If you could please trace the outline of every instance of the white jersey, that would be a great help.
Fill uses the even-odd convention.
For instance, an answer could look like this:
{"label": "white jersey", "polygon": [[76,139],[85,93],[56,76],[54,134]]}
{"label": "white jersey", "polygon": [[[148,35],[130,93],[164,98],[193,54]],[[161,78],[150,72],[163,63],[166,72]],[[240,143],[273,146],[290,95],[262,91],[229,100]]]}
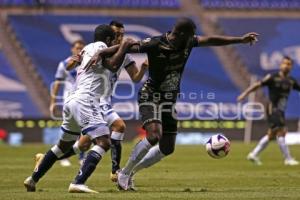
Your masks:
{"label": "white jersey", "polygon": [[109,81],[105,74],[103,73],[105,69],[102,65],[101,61],[94,67],[92,67],[87,70],[84,69],[84,68],[91,58],[98,50],[102,50],[108,47],[107,46],[106,44],[102,42],[94,42],[96,43],[91,43],[84,47],[82,56],[83,58],[80,66],[78,67],[77,72],[76,84],[75,95],[79,97],[80,97],[81,94],[88,94],[94,97],[99,98],[106,92],[106,88],[105,87],[108,83]]}
{"label": "white jersey", "polygon": [[97,42],[86,45],[83,50],[81,54],[83,57],[82,63],[77,70],[76,87],[74,93],[68,97],[64,103],[63,112],[63,119],[62,128],[65,134],[64,133],[63,139],[68,140],[72,139],[74,141],[75,137],[70,137],[70,135],[76,136],[82,133],[83,135],[88,134],[92,140],[103,135],[109,135],[110,133],[107,123],[103,118],[102,110],[99,105],[100,97],[104,92],[106,79],[107,79],[103,74],[104,68],[101,63],[101,61],[94,67],[92,67],[86,70],[84,68],[91,58],[98,50],[102,50],[107,48],[106,44],[102,42]]}
{"label": "white jersey", "polygon": [[111,97],[113,93],[115,85],[122,70],[123,69],[125,69],[133,63],[135,62],[132,57],[128,54],[126,54],[126,55],[121,66],[118,70],[117,72],[113,72],[107,69],[104,69],[103,72],[104,76],[106,76],[109,81],[109,84],[105,85],[107,90],[105,94],[101,95],[100,100],[100,105],[106,104],[110,105],[111,103]]}
{"label": "white jersey", "polygon": [[64,86],[63,91],[63,99],[65,100],[74,89],[75,88],[76,76],[77,72],[75,69],[68,71],[66,68],[68,61],[72,58],[70,57],[69,57],[64,60],[60,62],[57,68],[55,76],[55,79],[62,82],[61,84]]}

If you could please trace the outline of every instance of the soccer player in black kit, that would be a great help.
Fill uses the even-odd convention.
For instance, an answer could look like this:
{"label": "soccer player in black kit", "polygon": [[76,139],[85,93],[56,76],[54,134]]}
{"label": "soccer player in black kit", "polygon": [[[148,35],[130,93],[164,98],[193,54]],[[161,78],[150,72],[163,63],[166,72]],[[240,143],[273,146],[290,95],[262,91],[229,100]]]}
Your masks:
{"label": "soccer player in black kit", "polygon": [[218,46],[241,43],[252,44],[257,41],[258,33],[248,33],[241,37],[217,36],[208,37],[195,35],[196,26],[192,20],[187,18],[179,18],[171,31],[159,36],[146,39],[131,48],[131,52],[140,53],[147,53],[149,64],[149,77],[140,90],[138,99],[141,118],[143,123],[143,126],[147,133],[147,137],[137,143],[133,150],[127,163],[123,169],[118,174],[118,188],[125,190],[129,190],[133,189],[133,181],[132,176],[140,170],[148,167],[158,162],[164,157],[172,154],[174,150],[177,131],[177,127],[176,112],[174,108],[180,88],[180,81],[186,63],[191,52],[194,47],[209,46]]}
{"label": "soccer player in black kit", "polygon": [[285,111],[288,98],[290,93],[292,89],[300,91],[300,86],[294,78],[290,76],[290,72],[292,68],[293,62],[291,58],[286,56],[283,59],[281,63],[279,72],[271,74],[266,75],[262,80],[257,82],[252,85],[247,89],[238,97],[238,101],[242,101],[250,93],[254,91],[263,86],[267,86],[269,91],[269,102],[267,108],[267,115],[269,126],[268,132],[259,142],[252,152],[248,153],[247,159],[253,162],[258,165],[262,164],[258,156],[261,151],[265,149],[268,144],[270,140],[277,138],[277,142],[284,157],[284,165],[297,165],[300,163],[292,158],[289,151],[288,147],[285,142],[285,137],[287,130],[285,123]]}

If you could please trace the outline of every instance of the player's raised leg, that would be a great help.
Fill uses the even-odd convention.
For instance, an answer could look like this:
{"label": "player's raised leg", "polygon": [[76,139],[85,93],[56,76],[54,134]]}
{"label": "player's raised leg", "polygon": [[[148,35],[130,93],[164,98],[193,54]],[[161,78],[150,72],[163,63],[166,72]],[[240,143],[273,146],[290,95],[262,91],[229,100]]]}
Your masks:
{"label": "player's raised leg", "polygon": [[175,149],[176,135],[177,134],[170,133],[166,133],[164,132],[162,137],[158,144],[151,148],[144,158],[135,166],[133,170],[133,174],[135,174],[139,171],[145,168],[147,168],[155,164],[160,161],[165,157],[173,153]]}
{"label": "player's raised leg", "polygon": [[162,127],[161,123],[157,121],[153,121],[145,125],[145,128],[147,133],[147,137],[137,143],[132,151],[132,152],[125,166],[118,174],[118,184],[120,189],[128,190],[129,188],[129,180],[134,168],[144,157],[148,152],[151,147],[157,144],[157,143],[160,139],[162,134]]}

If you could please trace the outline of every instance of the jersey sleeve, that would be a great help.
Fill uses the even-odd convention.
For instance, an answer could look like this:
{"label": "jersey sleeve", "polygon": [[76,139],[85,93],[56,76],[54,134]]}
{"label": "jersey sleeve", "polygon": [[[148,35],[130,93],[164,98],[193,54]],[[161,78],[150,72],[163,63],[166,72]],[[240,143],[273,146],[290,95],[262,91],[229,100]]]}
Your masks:
{"label": "jersey sleeve", "polygon": [[97,43],[93,43],[86,46],[82,51],[82,59],[81,66],[85,66],[90,60],[94,55],[96,53],[100,50],[100,51],[108,47],[107,46],[105,43],[101,42],[95,42]]}
{"label": "jersey sleeve", "polygon": [[155,38],[147,38],[143,40],[142,40],[139,45],[139,53],[148,53],[154,50],[158,43],[157,42]]}
{"label": "jersey sleeve", "polygon": [[300,84],[296,81],[298,80],[293,79],[293,89],[299,91],[300,91]]}
{"label": "jersey sleeve", "polygon": [[271,84],[273,80],[273,76],[271,74],[267,74],[260,82],[262,86],[267,86]]}
{"label": "jersey sleeve", "polygon": [[65,80],[66,76],[67,76],[65,67],[65,63],[64,62],[60,62],[58,66],[56,71],[55,78],[57,80]]}
{"label": "jersey sleeve", "polygon": [[127,53],[122,64],[122,68],[126,68],[125,69],[131,65],[132,64],[136,62],[134,61],[132,56],[128,54]]}

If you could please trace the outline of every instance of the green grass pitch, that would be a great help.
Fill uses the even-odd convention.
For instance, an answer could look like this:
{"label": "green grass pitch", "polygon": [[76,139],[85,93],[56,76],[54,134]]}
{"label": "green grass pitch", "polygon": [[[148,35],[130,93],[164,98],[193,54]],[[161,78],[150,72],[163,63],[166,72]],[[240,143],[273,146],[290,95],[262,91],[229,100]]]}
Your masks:
{"label": "green grass pitch", "polygon": [[[107,154],[87,183],[89,187],[100,192],[99,194],[68,194],[67,189],[69,184],[77,173],[79,166],[75,157],[71,159],[73,164],[71,168],[64,168],[56,163],[46,176],[39,182],[36,193],[26,193],[23,185],[23,181],[31,172],[33,165],[33,156],[38,152],[45,152],[50,146],[38,145],[27,145],[20,147],[9,147],[4,145],[0,145],[0,150],[1,154],[0,159],[0,200],[10,199],[23,200],[46,200],[103,199],[159,199],[163,200],[168,199],[245,199],[300,199],[300,166],[287,167],[283,165],[283,160],[276,143],[272,143],[261,156],[263,162],[263,166],[255,166],[248,162],[245,158],[247,154],[254,144],[246,145],[236,142],[232,142],[231,151],[226,158],[219,160],[212,159],[206,153],[203,146],[177,146],[174,154],[151,168],[140,172],[136,177],[137,192],[122,192],[118,191],[113,183],[109,180],[110,164],[110,155]],[[124,164],[134,144],[130,143],[124,145],[123,158],[122,162]],[[300,146],[292,146],[291,151],[294,156],[300,158]]]}

